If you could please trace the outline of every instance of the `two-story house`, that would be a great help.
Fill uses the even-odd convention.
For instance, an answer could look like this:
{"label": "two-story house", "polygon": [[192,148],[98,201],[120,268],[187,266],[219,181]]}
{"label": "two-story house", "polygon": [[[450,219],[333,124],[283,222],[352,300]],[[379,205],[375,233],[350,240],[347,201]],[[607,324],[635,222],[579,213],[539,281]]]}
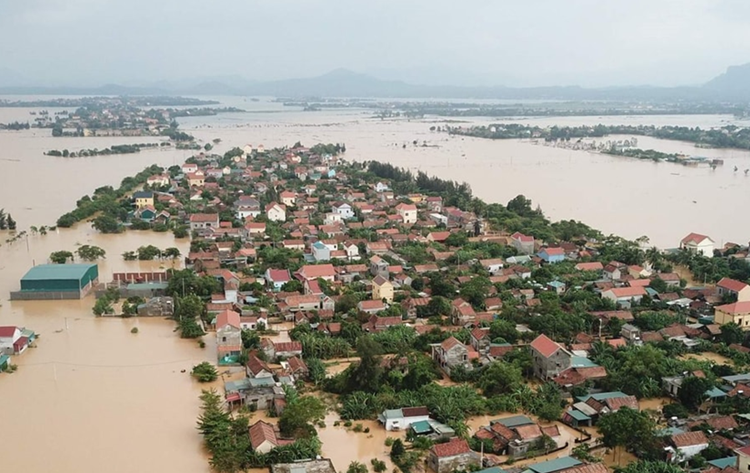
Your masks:
{"label": "two-story house", "polygon": [[714,241],[707,236],[695,233],[691,233],[681,240],[680,244],[680,248],[690,252],[702,255],[706,257],[713,257],[714,247]]}
{"label": "two-story house", "polygon": [[331,250],[326,244],[321,241],[317,241],[312,244],[311,251],[315,262],[323,262],[330,261],[331,257]]}
{"label": "two-story house", "polygon": [[201,213],[197,214],[191,214],[189,218],[190,228],[191,230],[195,230],[207,228],[218,228],[220,220],[219,219],[219,214],[204,214]]}
{"label": "two-story house", "polygon": [[264,277],[266,281],[275,292],[279,292],[285,283],[291,281],[291,276],[288,269],[274,269],[270,268],[266,270]]}
{"label": "two-story house", "polygon": [[392,283],[387,279],[380,275],[378,275],[373,279],[372,284],[372,300],[384,300],[389,303],[393,303],[394,293],[394,288]]}
{"label": "two-story house", "polygon": [[535,376],[543,380],[547,380],[553,378],[557,375],[571,366],[572,354],[559,344],[543,334],[537,337],[530,345]]}
{"label": "two-story house", "polygon": [[256,199],[249,196],[243,196],[234,202],[233,206],[234,208],[236,217],[240,220],[244,220],[249,217],[257,218],[261,213],[261,203]]}
{"label": "two-story house", "polygon": [[138,191],[133,194],[134,204],[137,209],[141,209],[147,207],[154,207],[154,193],[150,191]]}
{"label": "two-story house", "polygon": [[286,206],[282,204],[276,203],[275,202],[267,205],[265,209],[267,217],[269,221],[284,222],[286,219]]}
{"label": "two-story house", "polygon": [[453,336],[451,336],[439,344],[432,345],[432,358],[446,373],[450,375],[451,370],[459,366],[471,371],[472,367],[469,349]]}
{"label": "two-story house", "polygon": [[219,364],[235,363],[242,351],[242,347],[240,314],[230,310],[226,310],[217,314],[216,321],[217,353],[218,351]]}
{"label": "two-story house", "polygon": [[398,215],[400,215],[402,219],[405,224],[412,224],[417,222],[417,208],[415,204],[411,204],[399,203],[395,208]]}
{"label": "two-story house", "polygon": [[729,297],[738,302],[750,301],[750,285],[740,281],[729,278],[723,278],[716,284],[717,294],[721,297]]}
{"label": "two-story house", "polygon": [[332,205],[332,212],[337,214],[341,216],[341,218],[346,219],[350,219],[355,217],[354,211],[351,205],[347,203],[343,202],[337,202]]}
{"label": "two-story house", "polygon": [[511,235],[511,241],[512,245],[519,253],[523,254],[530,255],[534,253],[534,240],[533,236],[528,236],[518,232]]}

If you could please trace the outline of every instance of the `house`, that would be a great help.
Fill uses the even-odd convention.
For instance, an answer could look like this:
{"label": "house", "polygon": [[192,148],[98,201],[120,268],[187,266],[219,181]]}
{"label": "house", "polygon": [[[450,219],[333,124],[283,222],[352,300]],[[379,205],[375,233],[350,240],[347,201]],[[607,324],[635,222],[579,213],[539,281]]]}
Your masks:
{"label": "house", "polygon": [[334,310],[334,302],[330,297],[312,294],[308,294],[306,295],[293,295],[288,297],[284,300],[290,312],[294,313],[302,311],[310,311],[314,310],[318,311],[323,310]]}
{"label": "house", "polygon": [[455,325],[465,326],[473,323],[476,317],[476,313],[470,303],[460,298],[458,298],[452,302],[451,317],[451,322]]}
{"label": "house", "polygon": [[273,378],[274,374],[272,369],[253,352],[248,354],[248,360],[245,367],[247,376],[250,378]]}
{"label": "house", "polygon": [[582,262],[584,263],[579,263],[575,265],[575,269],[579,271],[601,272],[604,268],[601,262]]}
{"label": "house", "polygon": [[601,293],[601,297],[607,299],[611,300],[617,304],[623,306],[628,307],[632,304],[640,303],[641,299],[647,294],[646,290],[642,287],[635,286],[637,287],[622,287],[609,289]]}
{"label": "house", "polygon": [[331,283],[335,280],[336,271],[332,264],[321,264],[319,265],[304,265],[295,275],[302,281],[309,279],[316,279],[320,278]]}
{"label": "house", "polygon": [[427,241],[430,242],[437,242],[441,243],[445,242],[450,235],[451,233],[448,231],[439,231],[437,232],[432,232],[427,235]]}
{"label": "house", "polygon": [[313,460],[295,461],[292,463],[276,463],[271,466],[270,471],[272,473],[336,473],[333,463],[330,459],[317,457],[319,458]]}
{"label": "house", "polygon": [[272,287],[275,292],[279,292],[285,283],[291,281],[291,276],[288,269],[272,269],[270,268],[266,270],[264,277],[268,284],[272,285]]}
{"label": "house", "polygon": [[426,198],[427,207],[430,212],[434,212],[438,213],[442,212],[443,208],[443,202],[442,197],[436,196],[438,197],[430,196]]}
{"label": "house", "polygon": [[729,278],[722,278],[716,285],[718,295],[721,297],[727,297],[731,298],[736,302],[741,302],[750,301],[750,285],[746,284],[746,283]]}
{"label": "house", "polygon": [[480,260],[480,263],[483,268],[491,274],[494,275],[502,270],[504,266],[504,261],[500,258],[495,258],[493,259],[484,259]]}
{"label": "house", "polygon": [[273,425],[262,420],[258,420],[256,423],[249,427],[250,444],[254,451],[265,454],[277,447],[289,444],[293,442],[293,439],[288,440],[280,439],[277,436]]}
{"label": "house", "polygon": [[692,431],[674,434],[669,438],[671,446],[666,448],[668,459],[673,462],[683,462],[688,460],[698,454],[703,450],[708,447],[709,443],[705,435],[702,431]]}
{"label": "house", "polygon": [[718,306],[714,308],[715,312],[714,317],[714,323],[721,325],[732,322],[740,326],[744,330],[750,330],[750,301],[742,301]]}
{"label": "house", "polygon": [[680,244],[680,248],[690,252],[702,255],[706,257],[713,257],[714,247],[714,241],[707,236],[695,233],[691,233],[681,240]]}
{"label": "house", "polygon": [[218,228],[220,223],[219,214],[206,214],[199,213],[195,214],[191,214],[189,217],[190,230],[195,230],[207,228]]}
{"label": "house", "polygon": [[330,261],[331,257],[331,250],[327,245],[320,241],[316,241],[312,246],[312,256],[316,262],[323,262]]}
{"label": "house", "polygon": [[385,278],[389,277],[389,265],[387,261],[377,255],[373,255],[370,259],[370,266],[369,271],[374,277],[379,275]]}
{"label": "house", "polygon": [[28,345],[29,338],[23,336],[23,331],[21,328],[13,326],[2,326],[0,329],[0,355],[11,355],[18,354],[24,351]]}
{"label": "house", "polygon": [[198,171],[198,165],[194,163],[186,163],[182,165],[182,172],[185,174],[194,173]]}
{"label": "house", "polygon": [[514,248],[521,254],[530,255],[534,253],[534,237],[525,235],[519,232],[517,232],[511,235],[511,243]]}
{"label": "house", "polygon": [[140,209],[146,207],[154,207],[154,193],[150,191],[138,191],[133,194],[134,203],[137,209]]}
{"label": "house", "polygon": [[243,196],[234,202],[233,206],[236,218],[243,221],[249,217],[256,218],[261,214],[261,203],[256,199],[249,196]]}
{"label": "house", "polygon": [[364,327],[367,331],[376,332],[386,330],[391,327],[401,325],[404,323],[401,317],[397,316],[387,317],[383,317],[375,315],[371,315],[368,320]]}
{"label": "house", "polygon": [[219,360],[219,364],[235,363],[242,351],[242,346],[240,318],[239,313],[230,310],[226,310],[217,314],[216,321],[216,327],[217,349]]}
{"label": "house", "polygon": [[471,371],[472,367],[470,360],[470,354],[468,348],[454,337],[451,336],[439,344],[432,344],[432,358],[446,373],[450,375],[451,370],[459,366]]}
{"label": "house", "polygon": [[295,206],[296,202],[296,194],[293,192],[289,191],[285,191],[279,194],[279,196],[282,204],[288,207],[291,206]]}
{"label": "house", "polygon": [[373,314],[384,310],[388,307],[380,300],[366,300],[364,301],[360,301],[357,305],[357,309],[362,312]]}
{"label": "house", "polygon": [[469,471],[476,467],[480,466],[480,458],[479,454],[471,450],[467,441],[463,439],[455,438],[446,443],[440,443],[435,445],[429,450],[427,462],[429,468],[436,473],[451,473],[455,471]]}
{"label": "house", "polygon": [[481,354],[485,354],[489,349],[491,344],[491,340],[489,331],[490,330],[476,327],[470,333],[470,344],[475,350]]}
{"label": "house", "polygon": [[388,185],[382,182],[378,182],[374,187],[376,192],[379,193],[384,192],[389,190],[389,189]]}
{"label": "house", "polygon": [[429,412],[427,407],[405,407],[407,408],[385,410],[380,414],[378,416],[378,420],[383,424],[386,431],[395,431],[408,429],[413,423],[429,420]]}
{"label": "house", "polygon": [[271,221],[284,222],[286,219],[286,205],[280,204],[274,202],[267,205],[265,209],[268,220]]}
{"label": "house", "polygon": [[351,219],[355,217],[355,213],[351,205],[347,203],[343,202],[339,202],[332,205],[332,213],[340,215],[342,219]]}
{"label": "house", "polygon": [[264,327],[268,327],[268,321],[266,317],[261,315],[262,316],[240,316],[240,325],[242,330],[257,330],[260,326]]}
{"label": "house", "polygon": [[295,356],[300,357],[302,356],[302,343],[297,341],[285,342],[273,342],[268,339],[263,339],[261,343],[261,347],[266,355],[267,359],[273,359],[278,358],[287,359]]}
{"label": "house", "polygon": [[628,344],[637,345],[642,345],[641,330],[634,325],[628,323],[622,324],[620,335],[626,340]]}
{"label": "house", "polygon": [[736,449],[735,451],[738,457],[738,464],[737,469],[742,473],[750,473],[750,444],[741,448]]}
{"label": "house", "polygon": [[204,173],[200,171],[195,172],[186,174],[186,176],[189,187],[203,187],[205,184],[205,177]]}
{"label": "house", "polygon": [[394,289],[392,283],[388,280],[382,276],[379,275],[373,279],[372,284],[372,298],[375,300],[384,300],[389,303],[393,302],[394,293]]}
{"label": "house", "polygon": [[548,263],[555,263],[560,262],[565,260],[565,252],[563,248],[557,247],[548,247],[543,249],[536,255],[544,261]]}
{"label": "house", "polygon": [[571,366],[572,358],[572,354],[560,345],[543,334],[532,341],[530,345],[534,370],[534,374],[542,380],[547,380],[553,378]]}
{"label": "house", "polygon": [[620,281],[624,275],[627,274],[627,265],[616,261],[612,261],[603,268],[603,274],[604,278],[614,281]]}
{"label": "house", "polygon": [[309,370],[305,362],[300,358],[296,356],[293,356],[286,360],[286,367],[291,374],[300,379],[308,377]]}
{"label": "house", "polygon": [[399,203],[395,208],[397,214],[401,216],[404,223],[407,224],[412,224],[417,222],[417,208],[415,204],[411,204]]}

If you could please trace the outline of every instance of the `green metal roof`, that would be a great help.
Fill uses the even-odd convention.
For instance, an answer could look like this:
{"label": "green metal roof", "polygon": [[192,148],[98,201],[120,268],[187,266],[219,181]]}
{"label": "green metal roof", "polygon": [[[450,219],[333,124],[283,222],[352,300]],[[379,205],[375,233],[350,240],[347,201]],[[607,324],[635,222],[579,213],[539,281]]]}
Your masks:
{"label": "green metal roof", "polygon": [[565,413],[569,415],[578,421],[587,421],[592,419],[587,415],[580,411],[576,409],[571,409]]}
{"label": "green metal roof", "polygon": [[7,355],[0,355],[0,367],[1,367],[8,363],[10,359],[11,358]]}
{"label": "green metal roof", "polygon": [[571,356],[571,367],[579,368],[588,367],[594,367],[598,366],[598,365],[586,357],[578,356]]}
{"label": "green metal roof", "polygon": [[732,467],[736,468],[737,466],[738,457],[734,456],[730,456],[732,457],[727,457],[708,461],[708,463],[718,468],[723,469],[727,467]]}
{"label": "green metal roof", "polygon": [[705,392],[705,395],[710,398],[726,397],[727,393],[716,387],[714,387]]}
{"label": "green metal roof", "polygon": [[537,473],[551,473],[576,466],[582,464],[582,462],[570,456],[568,456],[527,466],[529,469]]}
{"label": "green metal roof", "polygon": [[506,473],[506,471],[498,467],[490,467],[492,468],[488,468],[474,472],[476,473]]}
{"label": "green metal roof", "polygon": [[95,264],[43,264],[31,268],[22,279],[22,281],[28,281],[37,280],[42,281],[47,280],[70,279],[82,279],[88,270],[98,265]]}
{"label": "green metal roof", "polygon": [[389,419],[402,418],[403,416],[401,409],[388,409],[390,410],[385,410],[381,416],[385,419]]}
{"label": "green metal roof", "polygon": [[428,421],[419,421],[411,424],[410,426],[416,434],[426,434],[432,431],[432,427]]}

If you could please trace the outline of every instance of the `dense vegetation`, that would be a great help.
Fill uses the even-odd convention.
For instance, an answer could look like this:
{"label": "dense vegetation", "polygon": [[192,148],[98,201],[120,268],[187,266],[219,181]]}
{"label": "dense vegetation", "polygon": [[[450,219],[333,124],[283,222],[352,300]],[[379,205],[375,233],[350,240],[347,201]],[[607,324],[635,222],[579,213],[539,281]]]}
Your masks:
{"label": "dense vegetation", "polygon": [[161,143],[148,143],[132,144],[112,145],[111,147],[102,149],[85,149],[75,152],[71,152],[66,149],[61,150],[51,150],[46,152],[44,155],[69,158],[99,156],[105,155],[128,154],[137,153],[146,148],[152,148],[162,146],[168,146],[171,144],[167,142],[163,142]]}

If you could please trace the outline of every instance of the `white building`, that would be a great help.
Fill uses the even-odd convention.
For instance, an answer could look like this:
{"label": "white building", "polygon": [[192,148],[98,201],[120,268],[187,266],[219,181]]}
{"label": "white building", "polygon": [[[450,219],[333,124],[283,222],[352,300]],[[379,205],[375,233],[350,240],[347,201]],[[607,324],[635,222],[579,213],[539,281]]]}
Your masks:
{"label": "white building", "polygon": [[421,421],[425,421],[429,420],[429,410],[425,407],[411,407],[407,408],[385,410],[378,416],[378,420],[382,423],[387,431],[402,430],[408,429],[412,424]]}
{"label": "white building", "polygon": [[714,250],[714,241],[707,236],[695,233],[691,233],[681,240],[680,244],[680,248],[698,254],[708,257],[712,257]]}
{"label": "white building", "polygon": [[269,221],[275,221],[284,222],[286,219],[286,209],[284,205],[276,203],[272,203],[266,206],[266,211],[267,217]]}

